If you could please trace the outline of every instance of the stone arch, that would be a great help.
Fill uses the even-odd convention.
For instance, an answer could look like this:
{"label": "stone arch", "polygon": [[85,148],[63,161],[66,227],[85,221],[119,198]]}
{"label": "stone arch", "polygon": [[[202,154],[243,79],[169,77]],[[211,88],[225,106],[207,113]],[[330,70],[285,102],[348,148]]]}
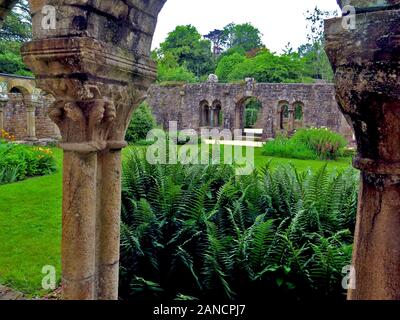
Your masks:
{"label": "stone arch", "polygon": [[289,101],[285,100],[282,100],[278,102],[277,111],[278,126],[278,130],[287,132],[289,131],[290,113],[290,105]]}
{"label": "stone arch", "polygon": [[30,95],[30,91],[25,87],[16,85],[10,85],[9,92],[9,93],[16,94],[20,94],[25,97],[29,95]]}
{"label": "stone arch", "polygon": [[259,96],[253,95],[247,95],[238,99],[235,105],[235,129],[239,129],[243,130],[249,128],[245,128],[246,126],[246,118],[245,120],[246,114],[246,103],[251,99],[258,101],[260,105],[260,109],[257,111],[260,112],[263,108],[263,101]]}
{"label": "stone arch", "polygon": [[200,119],[200,127],[210,127],[210,114],[211,114],[210,110],[211,110],[209,102],[205,99],[201,101],[199,105]]}
{"label": "stone arch", "polygon": [[301,128],[304,126],[304,116],[305,104],[301,101],[295,101],[292,105],[292,113],[293,125],[292,125],[294,130]]}

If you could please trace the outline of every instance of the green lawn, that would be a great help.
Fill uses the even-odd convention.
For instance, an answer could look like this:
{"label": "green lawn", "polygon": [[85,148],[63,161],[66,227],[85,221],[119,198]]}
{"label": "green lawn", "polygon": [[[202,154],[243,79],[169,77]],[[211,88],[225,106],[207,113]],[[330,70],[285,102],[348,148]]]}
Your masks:
{"label": "green lawn", "polygon": [[[18,183],[0,186],[0,283],[14,288],[32,296],[42,295],[41,283],[44,276],[41,272],[43,267],[49,265],[56,267],[57,275],[60,276],[61,209],[62,183],[62,150],[54,149],[59,169],[56,174],[49,176],[34,178]],[[291,163],[300,170],[318,169],[326,162],[273,158],[272,166]],[[347,168],[350,164],[350,159],[346,158],[338,161],[327,163],[330,169],[338,169]],[[255,163],[257,167],[262,167],[269,162],[272,158],[261,156],[261,149],[256,149],[255,156]],[[128,147],[123,154],[130,152]]]}
{"label": "green lawn", "polygon": [[281,158],[267,157],[262,155],[262,148],[255,149],[255,164],[257,168],[261,168],[267,164],[271,161],[271,165],[274,167],[281,165],[291,164],[295,166],[299,171],[303,171],[309,169],[313,170],[317,170],[321,168],[326,162],[328,167],[331,170],[335,169],[339,170],[348,168],[352,163],[351,158],[341,158],[336,161],[326,161],[328,162],[313,160],[305,160],[291,159]]}
{"label": "green lawn", "polygon": [[59,276],[60,272],[61,209],[62,187],[62,151],[55,148],[54,153],[57,159],[59,171],[53,175],[29,179],[22,182],[0,186],[0,283],[7,285],[29,294],[41,294],[42,268],[47,265],[55,266]]}

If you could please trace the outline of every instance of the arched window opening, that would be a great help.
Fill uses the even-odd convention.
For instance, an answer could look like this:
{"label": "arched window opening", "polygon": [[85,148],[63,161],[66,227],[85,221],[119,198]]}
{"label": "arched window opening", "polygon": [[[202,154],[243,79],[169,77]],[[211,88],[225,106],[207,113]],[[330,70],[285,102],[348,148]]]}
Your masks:
{"label": "arched window opening", "polygon": [[290,111],[289,107],[289,103],[284,101],[280,103],[278,108],[279,116],[279,126],[280,130],[289,130]]}
{"label": "arched window opening", "polygon": [[262,105],[261,101],[254,97],[251,97],[246,100],[244,104],[244,128],[249,129],[253,129],[255,126],[258,120],[260,112],[262,109]]}
{"label": "arched window opening", "polygon": [[20,86],[13,86],[9,91],[9,93],[13,94],[17,94],[21,95],[25,97],[25,96],[29,96],[30,94],[29,90],[27,88]]}
{"label": "arched window opening", "polygon": [[200,126],[203,127],[209,127],[210,125],[210,108],[208,102],[205,100],[203,100],[200,104]]}
{"label": "arched window opening", "polygon": [[17,94],[23,94],[22,90],[16,87],[13,87],[10,91],[10,93]]}
{"label": "arched window opening", "polygon": [[302,105],[296,105],[295,110],[295,120],[298,121],[302,121],[303,119],[303,109]]}
{"label": "arched window opening", "polygon": [[303,127],[304,125],[303,121],[304,117],[304,104],[300,102],[296,102],[294,105],[293,112],[294,110],[294,124],[293,129],[295,130]]}

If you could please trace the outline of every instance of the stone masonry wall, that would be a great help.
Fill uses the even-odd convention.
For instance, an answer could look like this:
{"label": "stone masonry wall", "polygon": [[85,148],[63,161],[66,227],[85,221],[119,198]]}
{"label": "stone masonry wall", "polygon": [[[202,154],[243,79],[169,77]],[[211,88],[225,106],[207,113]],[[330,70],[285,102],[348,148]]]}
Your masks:
{"label": "stone masonry wall", "polygon": [[[8,94],[9,100],[3,110],[4,114],[4,129],[16,137],[16,140],[24,140],[27,136],[27,108],[22,95],[16,94]],[[55,125],[47,115],[48,109],[50,101],[46,98],[41,97],[36,105],[35,116],[36,137],[39,139],[55,139],[59,137],[59,131]]]}
{"label": "stone masonry wall", "polygon": [[[330,84],[277,84],[255,83],[227,84],[213,83],[202,83],[177,86],[164,86],[152,85],[149,90],[147,100],[158,123],[164,128],[168,128],[170,121],[178,121],[178,129],[192,129],[199,130],[201,126],[201,104],[205,102],[210,106],[216,103],[221,104],[222,120],[221,128],[230,129],[243,129],[243,122],[244,102],[250,97],[255,97],[261,102],[263,107],[259,115],[255,128],[263,129],[265,138],[273,138],[280,130],[280,106],[284,103],[290,105],[299,103],[303,105],[303,127],[326,127],[344,135],[349,141],[353,141],[353,131],[339,110],[335,97],[334,85]],[[27,120],[26,107],[22,95],[14,94],[9,94],[10,100],[4,109],[4,129],[16,136],[16,140],[24,140],[27,135]],[[59,137],[59,130],[47,115],[50,102],[48,98],[42,97],[36,106],[35,116],[36,126],[36,135],[38,139],[53,139]]]}
{"label": "stone masonry wall", "polygon": [[343,134],[348,140],[352,140],[353,136],[352,129],[339,110],[335,97],[334,84],[278,84],[256,83],[250,81],[237,84],[206,83],[198,84],[191,84],[179,86],[164,86],[152,85],[148,92],[148,102],[159,124],[168,129],[168,121],[178,121],[178,129],[201,129],[201,105],[206,102],[209,107],[216,103],[221,105],[223,121],[222,127],[228,129],[243,129],[244,102],[251,97],[255,97],[261,102],[263,107],[259,115],[255,127],[264,130],[267,138],[274,137],[280,128],[280,107],[283,103],[293,106],[299,103],[303,105],[303,127],[326,127]]}

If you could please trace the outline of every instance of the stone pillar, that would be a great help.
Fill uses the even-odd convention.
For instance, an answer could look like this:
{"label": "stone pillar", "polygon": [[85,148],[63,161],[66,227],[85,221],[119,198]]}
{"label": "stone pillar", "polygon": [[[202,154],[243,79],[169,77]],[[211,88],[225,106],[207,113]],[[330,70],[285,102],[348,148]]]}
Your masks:
{"label": "stone pillar", "polygon": [[215,127],[215,118],[214,113],[215,115],[215,111],[212,107],[210,110],[210,127],[213,128]]}
{"label": "stone pillar", "polygon": [[37,140],[36,133],[36,121],[35,119],[36,105],[34,101],[32,96],[25,100],[26,112],[27,118],[26,116],[27,122],[27,136],[26,140],[29,141],[33,141]]}
{"label": "stone pillar", "polygon": [[295,113],[294,110],[294,106],[289,106],[288,112],[289,110],[288,127],[288,132],[291,133],[294,131],[295,125],[294,121],[295,121],[294,117]]}
{"label": "stone pillar", "polygon": [[5,128],[4,117],[4,108],[6,107],[7,103],[10,100],[6,97],[4,97],[0,96],[0,130],[4,129]]}
{"label": "stone pillar", "polygon": [[[399,67],[400,51],[400,11],[391,6],[400,3],[400,1],[378,1],[371,1],[351,0],[345,2],[358,8],[355,17],[338,18],[327,21],[325,27],[327,52],[335,72],[337,99],[346,118],[355,130],[359,155],[354,160],[355,167],[361,170],[361,184],[353,260],[355,271],[354,288],[350,289],[348,296],[349,300],[400,300],[400,139],[400,71]],[[355,28],[350,30],[343,21],[354,18]]]}
{"label": "stone pillar", "polygon": [[0,104],[0,131],[4,129],[4,115],[3,106],[4,105]]}
{"label": "stone pillar", "polygon": [[[147,90],[156,77],[156,66],[150,59],[151,38],[155,28],[158,14],[166,0],[132,0],[128,2],[122,0],[94,1],[82,6],[80,1],[48,1],[31,2],[33,20],[34,40],[22,47],[22,54],[26,63],[36,75],[38,87],[53,95],[55,101],[49,109],[49,116],[59,127],[62,137],[61,146],[64,150],[62,260],[62,281],[64,298],[71,300],[91,300],[96,299],[113,300],[118,298],[118,284],[121,195],[121,149],[126,146],[124,138],[133,110],[145,99]],[[42,19],[42,5],[54,5],[57,16],[56,29],[43,29],[41,25]]]}
{"label": "stone pillar", "polygon": [[220,113],[221,111],[219,109],[215,109],[214,112],[214,125],[215,127],[219,127],[219,121]]}

